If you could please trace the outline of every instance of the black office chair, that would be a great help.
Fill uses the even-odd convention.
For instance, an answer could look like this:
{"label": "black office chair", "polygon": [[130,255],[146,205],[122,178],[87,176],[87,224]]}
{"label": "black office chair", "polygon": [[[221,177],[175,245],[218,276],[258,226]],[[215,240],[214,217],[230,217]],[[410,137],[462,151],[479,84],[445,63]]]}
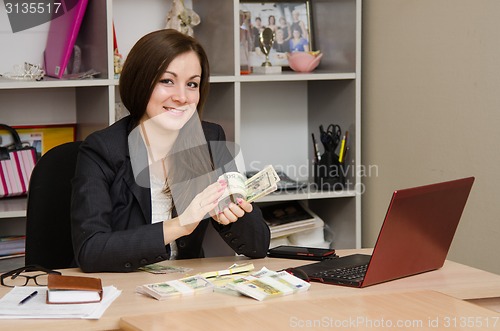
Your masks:
{"label": "black office chair", "polygon": [[37,264],[50,269],[56,269],[73,267],[74,255],[72,244],[70,218],[71,182],[75,170],[77,154],[81,141],[66,143],[55,147],[46,152],[38,161],[33,170],[29,184],[27,206],[26,235],[26,246],[25,265]]}

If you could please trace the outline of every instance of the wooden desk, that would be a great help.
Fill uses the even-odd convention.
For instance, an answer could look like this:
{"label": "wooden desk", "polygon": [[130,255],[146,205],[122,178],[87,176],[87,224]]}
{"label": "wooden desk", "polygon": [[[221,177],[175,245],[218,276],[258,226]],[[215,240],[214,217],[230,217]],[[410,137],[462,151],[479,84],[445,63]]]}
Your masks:
{"label": "wooden desk", "polygon": [[263,302],[258,305],[246,305],[221,308],[212,308],[190,311],[159,313],[123,317],[120,324],[123,329],[131,331],[178,330],[188,331],[205,330],[223,330],[232,331],[309,329],[310,330],[330,329],[361,330],[385,330],[389,329],[400,330],[404,329],[417,330],[500,330],[500,314],[435,291],[414,291],[408,292],[333,297],[326,299],[317,299],[267,302]]}
{"label": "wooden desk", "polygon": [[[0,330],[94,330],[110,330],[120,328],[120,318],[147,314],[177,312],[222,308],[226,309],[245,306],[249,308],[269,307],[280,302],[295,302],[370,295],[380,295],[427,290],[436,291],[458,299],[475,299],[500,297],[500,276],[484,271],[449,261],[447,261],[442,269],[361,289],[313,283],[308,292],[273,299],[267,302],[259,302],[253,299],[226,295],[219,293],[206,293],[190,297],[174,298],[164,301],[160,301],[135,293],[135,286],[148,283],[152,283],[179,278],[186,275],[179,274],[157,275],[144,272],[122,273],[101,273],[88,275],[102,278],[103,286],[113,285],[123,292],[107,310],[99,320],[0,320]],[[248,261],[244,257],[222,257],[217,258],[171,261],[163,262],[172,265],[193,268],[191,274],[202,272],[224,269],[237,261]],[[270,269],[277,270],[309,263],[308,261],[264,258],[266,259],[251,260],[257,270],[264,266]],[[80,269],[67,269],[61,271],[67,275],[82,275]],[[369,253],[370,249],[339,251],[339,255],[349,254],[357,252]],[[8,292],[10,288],[0,287],[0,297]]]}

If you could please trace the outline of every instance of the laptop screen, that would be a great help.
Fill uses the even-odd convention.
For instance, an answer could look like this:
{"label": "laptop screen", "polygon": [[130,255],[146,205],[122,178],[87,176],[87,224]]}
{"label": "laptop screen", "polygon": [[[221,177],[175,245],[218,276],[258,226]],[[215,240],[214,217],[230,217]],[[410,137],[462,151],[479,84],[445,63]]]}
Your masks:
{"label": "laptop screen", "polygon": [[474,181],[473,177],[400,190],[394,192],[381,229],[363,282],[364,286],[440,268],[444,263]]}

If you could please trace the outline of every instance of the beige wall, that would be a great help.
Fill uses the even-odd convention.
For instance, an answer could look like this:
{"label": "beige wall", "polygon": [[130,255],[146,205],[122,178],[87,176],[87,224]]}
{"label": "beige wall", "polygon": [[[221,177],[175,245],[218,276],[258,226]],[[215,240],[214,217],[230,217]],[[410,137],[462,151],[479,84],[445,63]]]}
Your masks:
{"label": "beige wall", "polygon": [[363,247],[373,247],[393,190],[474,175],[476,180],[451,248],[449,259],[494,272],[500,274],[500,264],[496,255],[500,249],[500,201],[498,192],[500,188],[500,156],[499,152],[500,132],[500,0],[365,0],[363,4],[362,99],[363,164],[378,166],[378,173],[363,179],[367,189],[362,199],[363,235]]}

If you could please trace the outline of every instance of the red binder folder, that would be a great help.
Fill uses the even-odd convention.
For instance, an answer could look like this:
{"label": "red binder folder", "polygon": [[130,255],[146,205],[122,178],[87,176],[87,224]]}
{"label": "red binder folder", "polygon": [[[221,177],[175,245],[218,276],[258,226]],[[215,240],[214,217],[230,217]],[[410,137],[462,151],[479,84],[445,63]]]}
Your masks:
{"label": "red binder folder", "polygon": [[44,53],[44,58],[46,75],[61,79],[64,74],[73,50],[86,9],[88,0],[78,0],[75,6],[68,9],[68,4],[66,3],[65,13],[51,21],[46,46]]}

